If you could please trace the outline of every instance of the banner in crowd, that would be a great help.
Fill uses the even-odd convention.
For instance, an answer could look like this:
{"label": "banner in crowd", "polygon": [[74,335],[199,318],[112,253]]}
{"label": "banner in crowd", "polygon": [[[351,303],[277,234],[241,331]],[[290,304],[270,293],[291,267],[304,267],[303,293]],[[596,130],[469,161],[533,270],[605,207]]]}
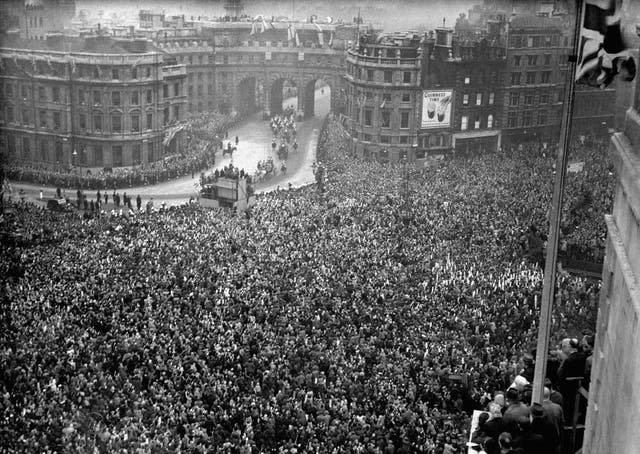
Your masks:
{"label": "banner in crowd", "polygon": [[445,89],[443,90],[423,90],[422,116],[421,125],[422,129],[429,128],[436,128],[449,127],[451,122],[452,98],[452,89]]}

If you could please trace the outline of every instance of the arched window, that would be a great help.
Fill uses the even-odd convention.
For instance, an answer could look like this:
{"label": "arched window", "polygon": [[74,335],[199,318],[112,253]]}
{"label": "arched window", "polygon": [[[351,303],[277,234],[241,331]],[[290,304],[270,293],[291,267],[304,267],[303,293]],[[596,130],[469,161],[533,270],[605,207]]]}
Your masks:
{"label": "arched window", "polygon": [[487,129],[491,129],[493,126],[493,115],[491,114],[489,114],[487,120]]}

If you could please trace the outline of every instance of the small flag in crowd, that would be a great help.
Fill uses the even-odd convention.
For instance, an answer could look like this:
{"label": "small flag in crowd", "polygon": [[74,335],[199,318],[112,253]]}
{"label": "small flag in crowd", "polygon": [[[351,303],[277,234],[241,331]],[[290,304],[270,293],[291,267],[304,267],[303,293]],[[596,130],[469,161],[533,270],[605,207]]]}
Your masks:
{"label": "small flag in crowd", "polygon": [[619,13],[616,9],[616,0],[585,0],[580,34],[578,62],[576,74],[576,82],[596,87],[603,88],[607,87],[619,73],[624,81],[630,81],[634,79],[636,71],[636,64],[624,42],[622,36]]}

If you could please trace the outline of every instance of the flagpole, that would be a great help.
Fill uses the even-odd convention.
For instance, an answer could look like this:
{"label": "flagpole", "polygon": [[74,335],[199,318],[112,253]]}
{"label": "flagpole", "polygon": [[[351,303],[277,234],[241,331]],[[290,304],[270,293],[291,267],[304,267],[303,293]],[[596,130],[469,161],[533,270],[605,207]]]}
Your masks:
{"label": "flagpole", "polygon": [[561,143],[557,153],[556,168],[548,237],[541,304],[533,387],[532,402],[542,403],[544,390],[551,323],[552,305],[555,299],[558,242],[559,238],[565,181],[571,135],[571,120],[573,113],[575,90],[575,69],[579,46],[581,25],[583,21],[583,0],[577,0],[573,42],[573,52],[568,62],[569,68],[569,87],[565,94],[563,114],[561,129]]}

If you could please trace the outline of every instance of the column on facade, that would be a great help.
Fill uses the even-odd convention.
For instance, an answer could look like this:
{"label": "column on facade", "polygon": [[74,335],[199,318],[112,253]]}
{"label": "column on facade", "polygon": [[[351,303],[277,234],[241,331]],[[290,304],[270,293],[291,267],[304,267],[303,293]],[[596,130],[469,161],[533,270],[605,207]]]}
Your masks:
{"label": "column on facade", "polygon": [[263,82],[262,98],[260,101],[263,112],[268,116],[272,113],[270,112],[271,108],[271,97],[272,83],[269,83],[268,79],[265,79],[264,84]]}
{"label": "column on facade", "polygon": [[297,111],[296,116],[304,116],[305,102],[305,92],[306,86],[303,79],[298,79],[300,80],[296,80],[297,88]]}

